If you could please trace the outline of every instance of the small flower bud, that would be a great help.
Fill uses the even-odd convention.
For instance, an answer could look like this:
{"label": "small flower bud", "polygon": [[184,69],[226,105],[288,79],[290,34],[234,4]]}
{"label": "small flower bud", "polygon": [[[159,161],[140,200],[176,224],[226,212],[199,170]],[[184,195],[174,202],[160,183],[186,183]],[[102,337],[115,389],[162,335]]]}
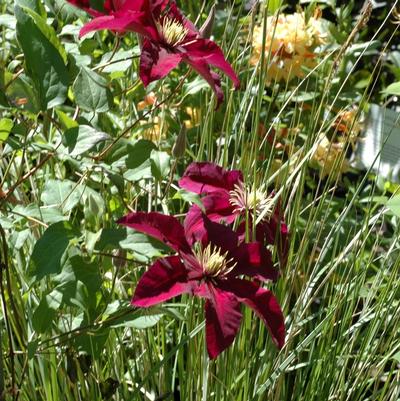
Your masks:
{"label": "small flower bud", "polygon": [[175,143],[172,149],[172,154],[175,158],[179,158],[184,156],[186,148],[186,126],[182,125],[181,129],[178,135]]}
{"label": "small flower bud", "polygon": [[209,39],[212,33],[215,19],[215,5],[213,5],[208,16],[206,20],[202,26],[199,31],[202,38]]}

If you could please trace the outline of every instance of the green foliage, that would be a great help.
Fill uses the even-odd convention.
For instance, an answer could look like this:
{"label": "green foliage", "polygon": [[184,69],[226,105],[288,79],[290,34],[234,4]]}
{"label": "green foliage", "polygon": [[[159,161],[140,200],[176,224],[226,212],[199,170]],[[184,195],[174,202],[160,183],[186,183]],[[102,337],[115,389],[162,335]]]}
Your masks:
{"label": "green foliage", "polygon": [[17,34],[18,40],[24,52],[26,67],[29,75],[33,82],[41,109],[44,110],[63,104],[66,98],[69,80],[69,76],[65,63],[66,55],[53,29],[48,26],[44,18],[27,8],[16,5],[15,9],[15,13],[17,20]]}
{"label": "green foliage", "polygon": [[[347,48],[343,47],[355,26],[363,1],[352,1],[344,6],[334,0],[293,2],[236,0],[216,3],[213,37],[241,78],[241,90],[235,91],[224,75],[221,81],[226,100],[217,111],[209,85],[186,66],[175,70],[164,79],[144,88],[137,75],[140,44],[136,36],[99,32],[78,40],[79,27],[91,17],[63,1],[9,0],[0,3],[0,257],[2,277],[0,328],[6,398],[24,400],[179,400],[241,401],[288,400],[391,401],[399,399],[400,277],[399,231],[400,203],[397,184],[378,179],[373,172],[352,169],[340,175],[340,159],[331,165],[324,177],[312,158],[323,134],[333,143],[340,135],[340,112],[356,110],[349,132],[366,122],[365,110],[370,102],[396,107],[394,97],[399,95],[400,64],[399,31],[387,2],[376,2],[369,22],[360,28]],[[213,161],[228,168],[242,169],[246,184],[278,193],[290,232],[289,260],[277,284],[267,283],[282,304],[286,318],[287,342],[280,352],[275,349],[263,324],[243,308],[243,323],[233,346],[213,362],[204,355],[203,304],[184,296],[154,308],[136,309],[129,304],[138,280],[155,259],[172,253],[171,249],[144,234],[118,226],[116,221],[131,210],[160,212],[184,218],[191,204],[202,206],[199,196],[179,188],[177,182],[191,161]],[[250,63],[253,54],[252,33],[272,12],[292,13],[301,5],[310,17],[320,9],[330,43],[323,44],[314,71],[304,70],[304,78],[276,82]],[[178,2],[186,15],[201,27],[215,1],[196,2]],[[176,158],[172,150],[182,126],[186,127],[186,147]],[[342,156],[346,161],[355,155],[350,139]],[[266,52],[265,58],[272,62],[274,56]]]}
{"label": "green foliage", "polygon": [[73,90],[76,102],[78,106],[85,110],[95,112],[105,112],[110,109],[112,102],[112,96],[107,84],[107,80],[100,75],[85,67],[81,67],[80,71],[76,78],[73,86]]}

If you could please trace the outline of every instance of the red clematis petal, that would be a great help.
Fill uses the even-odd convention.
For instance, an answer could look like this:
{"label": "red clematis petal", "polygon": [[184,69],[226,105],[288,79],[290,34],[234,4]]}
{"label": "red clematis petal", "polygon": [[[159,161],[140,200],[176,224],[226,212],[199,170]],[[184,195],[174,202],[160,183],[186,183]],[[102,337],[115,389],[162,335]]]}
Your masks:
{"label": "red clematis petal", "polygon": [[198,241],[202,242],[203,246],[206,246],[210,243],[219,248],[224,252],[233,252],[238,247],[238,235],[229,227],[222,224],[212,222],[201,210],[197,205],[192,205],[185,219],[184,224],[185,234],[191,244]]}
{"label": "red clematis petal", "polygon": [[195,193],[200,194],[233,190],[235,185],[239,184],[243,179],[242,173],[238,170],[228,171],[221,167],[213,163],[205,162],[194,162],[189,165],[179,182],[180,187]]}
{"label": "red clematis petal", "polygon": [[140,12],[119,12],[112,15],[106,15],[100,16],[85,24],[80,31],[79,36],[81,37],[85,35],[90,32],[100,30],[106,30],[106,29],[114,31],[114,32],[123,33],[127,31],[131,31],[147,36],[149,35],[149,30],[145,24],[143,24],[143,19],[145,18],[145,14]]}
{"label": "red clematis petal", "polygon": [[213,90],[215,94],[217,99],[217,103],[216,108],[217,109],[224,99],[224,95],[221,86],[221,81],[220,76],[216,73],[212,71],[207,63],[199,59],[197,60],[193,60],[185,56],[185,62],[189,64],[194,70],[206,80]]}
{"label": "red clematis petal", "polygon": [[254,310],[266,325],[271,335],[274,342],[278,348],[282,348],[285,342],[285,332],[284,317],[277,300],[274,296],[271,291],[260,287],[254,282],[238,279],[233,279],[229,280],[220,280],[218,283],[218,287],[226,291],[232,292],[239,300]]}
{"label": "red clematis petal", "polygon": [[233,257],[237,264],[235,268],[231,273],[232,277],[243,274],[263,281],[268,280],[276,281],[279,276],[279,271],[273,267],[271,252],[265,248],[261,243],[257,242],[251,243],[243,243],[233,252]]}
{"label": "red clematis petal", "polygon": [[165,301],[184,293],[193,293],[197,285],[196,282],[188,280],[186,269],[178,256],[171,256],[157,260],[141,278],[136,288],[134,296],[131,303],[135,306],[140,307],[148,307]]}
{"label": "red clematis petal", "polygon": [[226,60],[222,51],[216,43],[208,39],[200,38],[196,40],[183,45],[187,52],[187,54],[193,64],[194,64],[198,61],[201,61],[216,67],[222,71],[233,81],[236,88],[239,88],[240,82],[236,74],[229,63]]}
{"label": "red clematis petal", "polygon": [[186,240],[183,227],[176,218],[156,212],[147,213],[143,212],[137,212],[135,213],[131,213],[120,219],[117,223],[132,228],[149,235],[161,241],[176,251],[182,251],[187,253],[191,253],[190,247]]}
{"label": "red clematis petal", "polygon": [[169,53],[166,49],[155,44],[148,39],[144,39],[142,45],[140,63],[140,78],[145,86],[154,81],[163,78],[182,61],[182,54],[176,53]]}
{"label": "red clematis petal", "polygon": [[210,220],[219,223],[229,224],[233,223],[237,215],[234,210],[230,202],[230,197],[228,191],[220,191],[211,193],[202,198],[202,202],[204,209],[205,213]]}
{"label": "red clematis petal", "polygon": [[206,340],[208,353],[211,359],[215,358],[223,351],[231,345],[239,329],[242,315],[240,309],[240,304],[234,295],[223,291],[212,286],[209,291],[209,297],[206,302],[205,306],[206,324]]}
{"label": "red clematis petal", "polygon": [[186,238],[188,242],[191,246],[197,242],[202,242],[206,235],[206,232],[204,227],[203,214],[202,210],[196,205],[192,205],[186,215],[184,222],[184,229]]}
{"label": "red clematis petal", "polygon": [[[235,220],[236,216],[233,212],[232,206],[230,205],[227,193],[226,191],[219,193],[215,192],[203,198],[202,201],[204,209],[200,209],[197,205],[193,205],[189,210],[185,218],[184,224],[185,232],[188,242],[192,245],[196,242],[205,240],[208,237],[204,225],[203,214],[205,214],[212,222],[230,224]],[[235,239],[236,241],[236,234]]]}

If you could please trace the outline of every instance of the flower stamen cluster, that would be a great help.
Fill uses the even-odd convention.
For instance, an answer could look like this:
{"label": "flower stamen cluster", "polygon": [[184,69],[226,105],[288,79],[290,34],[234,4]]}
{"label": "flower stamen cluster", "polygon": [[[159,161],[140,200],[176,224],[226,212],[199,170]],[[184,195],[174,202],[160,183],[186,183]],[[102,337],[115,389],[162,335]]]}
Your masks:
{"label": "flower stamen cluster", "polygon": [[266,191],[261,188],[254,188],[250,190],[241,182],[234,185],[234,189],[229,192],[230,197],[229,201],[232,207],[233,205],[235,213],[242,213],[248,211],[259,217],[262,213],[267,220],[271,217],[273,210],[274,206],[274,202],[272,197],[268,195]]}
{"label": "flower stamen cluster", "polygon": [[200,246],[195,253],[201,267],[202,267],[204,272],[207,277],[218,277],[222,278],[230,273],[235,267],[237,263],[233,261],[233,258],[228,258],[228,252],[223,253],[222,249],[208,244],[203,250]]}
{"label": "flower stamen cluster", "polygon": [[176,20],[166,17],[164,17],[162,21],[157,21],[156,24],[158,31],[161,36],[168,45],[175,46],[181,43],[186,37],[190,30],[184,27],[182,23]]}

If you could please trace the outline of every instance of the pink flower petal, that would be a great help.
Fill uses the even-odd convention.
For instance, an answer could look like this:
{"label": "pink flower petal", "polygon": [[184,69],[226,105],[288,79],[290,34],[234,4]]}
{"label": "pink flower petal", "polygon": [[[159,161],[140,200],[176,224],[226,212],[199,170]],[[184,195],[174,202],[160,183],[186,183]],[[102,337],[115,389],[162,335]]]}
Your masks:
{"label": "pink flower petal", "polygon": [[219,281],[218,286],[225,291],[228,291],[232,293],[242,302],[254,310],[266,325],[274,342],[278,348],[283,348],[285,341],[285,332],[284,317],[277,300],[274,296],[271,291],[262,288],[253,282],[239,279],[231,279],[229,280]]}
{"label": "pink flower petal", "polygon": [[124,13],[115,13],[111,15],[106,15],[100,16],[85,24],[80,31],[79,36],[81,37],[85,35],[90,32],[100,30],[111,30],[115,32],[122,33],[129,31],[135,32],[144,35],[149,35],[149,31],[143,23],[143,20],[145,16],[144,13],[134,12],[126,12]]}
{"label": "pink flower petal", "polygon": [[238,235],[230,227],[217,223],[211,221],[201,210],[197,205],[193,205],[188,212],[184,222],[185,235],[191,245],[192,245],[196,242],[201,242],[204,247],[211,243],[211,244],[225,252],[230,252],[236,249],[238,245]]}
{"label": "pink flower petal", "polygon": [[188,242],[192,247],[195,242],[202,242],[206,235],[206,232],[204,227],[203,214],[202,210],[196,205],[192,205],[186,215],[184,222],[184,229],[186,238]]}
{"label": "pink flower petal", "polygon": [[242,316],[240,309],[240,304],[234,295],[223,291],[215,287],[209,289],[209,300],[208,298],[205,305],[206,325],[206,340],[208,353],[211,359],[215,358],[223,351],[231,345],[239,329]]}
{"label": "pink flower petal", "polygon": [[181,251],[191,253],[190,248],[185,238],[185,235],[183,227],[176,218],[155,212],[148,213],[142,212],[135,213],[131,213],[120,219],[117,223],[134,229],[149,235],[161,241],[176,251]]}
{"label": "pink flower petal", "polygon": [[206,80],[213,90],[215,94],[217,99],[217,103],[216,108],[223,102],[224,96],[221,86],[221,80],[218,74],[217,74],[211,70],[207,63],[199,59],[197,60],[192,60],[185,56],[185,62],[189,64],[194,70]]}
{"label": "pink flower petal", "polygon": [[179,186],[189,191],[200,194],[215,192],[221,192],[221,190],[229,191],[234,189],[234,186],[244,179],[241,172],[237,170],[228,171],[221,167],[213,163],[205,162],[192,162],[187,168],[183,176],[179,181]]}
{"label": "pink flower petal", "polygon": [[226,60],[222,51],[216,43],[208,39],[200,38],[196,40],[184,45],[187,52],[188,56],[192,61],[194,63],[201,60],[201,61],[212,65],[216,67],[222,71],[233,81],[236,88],[239,88],[240,82],[236,74],[229,63]]}
{"label": "pink flower petal", "polygon": [[165,301],[184,293],[192,293],[196,287],[196,283],[188,280],[186,269],[178,256],[171,256],[157,260],[147,272],[143,274],[136,288],[134,296],[131,303],[135,306],[140,307],[148,307]]}
{"label": "pink flower petal", "polygon": [[145,86],[154,81],[163,78],[173,69],[178,66],[181,61],[183,56],[178,53],[169,53],[166,49],[155,44],[148,39],[144,39],[141,50],[140,67],[140,78]]}
{"label": "pink flower petal", "polygon": [[210,220],[214,222],[221,223],[229,224],[233,223],[236,217],[236,214],[230,202],[230,197],[228,191],[222,191],[218,192],[213,192],[209,194],[202,198],[202,201],[205,213]]}
{"label": "pink flower petal", "polygon": [[272,258],[271,254],[260,242],[255,242],[251,243],[243,243],[237,248],[233,254],[237,264],[235,268],[231,273],[236,276],[243,274],[263,281],[268,280],[276,281],[279,276],[279,271],[273,267]]}

